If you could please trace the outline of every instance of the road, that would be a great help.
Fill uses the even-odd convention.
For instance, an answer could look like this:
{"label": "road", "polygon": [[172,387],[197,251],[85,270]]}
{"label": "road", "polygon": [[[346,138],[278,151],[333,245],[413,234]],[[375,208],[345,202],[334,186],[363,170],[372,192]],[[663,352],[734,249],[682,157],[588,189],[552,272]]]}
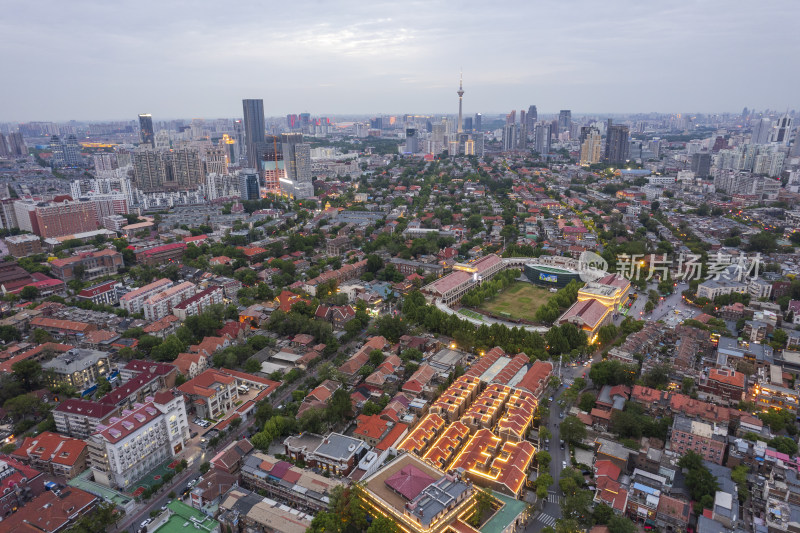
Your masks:
{"label": "road", "polygon": [[[656,321],[660,320],[669,321],[681,321],[695,316],[701,313],[699,309],[685,303],[680,292],[688,288],[688,284],[682,283],[675,287],[674,293],[661,299],[652,312],[648,314],[644,310],[648,297],[649,290],[656,290],[657,284],[650,284],[645,291],[638,291],[638,296],[632,305],[627,315],[637,320],[647,320]],[[618,326],[627,317],[617,313],[614,318],[613,323]],[[675,313],[676,309],[680,314]]]}
{"label": "road", "polygon": [[537,510],[534,514],[534,518],[528,521],[525,531],[531,533],[537,533],[546,527],[554,527],[555,521],[561,517],[561,508],[564,498],[560,491],[558,482],[564,463],[570,466],[569,451],[567,445],[563,451],[560,446],[560,432],[561,412],[569,408],[562,409],[558,400],[575,378],[582,377],[585,372],[588,376],[589,366],[585,367],[579,364],[575,367],[567,367],[562,370],[562,383],[553,395],[554,401],[550,402],[547,426],[552,434],[548,451],[551,456],[551,462],[549,468],[549,472],[554,481],[549,490],[548,500],[542,504],[537,504]]}

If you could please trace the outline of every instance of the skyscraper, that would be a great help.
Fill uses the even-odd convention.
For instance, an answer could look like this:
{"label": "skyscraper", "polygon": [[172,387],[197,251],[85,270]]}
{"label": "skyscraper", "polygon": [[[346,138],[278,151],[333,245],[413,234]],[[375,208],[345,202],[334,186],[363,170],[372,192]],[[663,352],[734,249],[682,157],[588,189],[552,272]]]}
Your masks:
{"label": "skyscraper", "polygon": [[751,144],[764,144],[768,142],[770,132],[773,124],[769,118],[763,118],[761,119],[757,119],[752,122]]}
{"label": "skyscraper", "polygon": [[151,114],[139,114],[140,138],[142,144],[146,144],[152,147],[155,147],[154,138],[154,129]]}
{"label": "skyscraper", "polygon": [[172,180],[175,186],[182,190],[188,190],[197,188],[205,179],[199,150],[192,148],[182,148],[171,152],[172,172]]}
{"label": "skyscraper", "polygon": [[550,151],[550,141],[551,127],[550,123],[544,122],[537,122],[534,128],[534,151],[545,157]]}
{"label": "skyscraper", "polygon": [[74,167],[79,166],[81,161],[80,154],[80,146],[74,134],[70,134],[65,141],[61,139],[56,135],[53,135],[50,140],[49,146],[52,153],[52,157],[51,161],[53,166],[62,167]]}
{"label": "skyscraper", "polygon": [[266,192],[274,194],[280,194],[281,190],[281,180],[286,178],[284,166],[283,153],[281,140],[279,136],[268,135],[266,138],[263,151],[259,152],[259,160],[261,165],[259,171],[263,173]]}
{"label": "skyscraper", "polygon": [[474,125],[475,131],[480,132],[482,131],[482,114],[480,113],[476,113],[474,119]]}
{"label": "skyscraper", "polygon": [[10,155],[10,151],[6,142],[5,134],[1,133],[0,134],[0,157],[9,157]]}
{"label": "skyscraper", "polygon": [[571,110],[560,110],[558,120],[558,133],[561,133],[565,131],[570,131],[572,122],[571,117]]}
{"label": "skyscraper", "polygon": [[463,74],[460,78],[459,89],[457,93],[459,97],[459,108],[458,119],[457,132],[460,133],[463,131],[462,128],[463,123],[462,122],[462,103],[464,91],[463,88]]}
{"label": "skyscraper", "polygon": [[405,153],[416,154],[419,150],[417,130],[413,128],[406,128],[406,142]]}
{"label": "skyscraper", "polygon": [[526,128],[529,133],[532,133],[535,125],[538,119],[537,109],[536,105],[530,105],[527,112],[526,117]]}
{"label": "skyscraper", "polygon": [[584,137],[581,147],[580,164],[586,166],[600,162],[603,154],[603,150],[602,137],[596,128],[590,127],[588,132],[580,134]]}
{"label": "skyscraper", "polygon": [[259,169],[258,155],[258,145],[265,143],[265,123],[263,103],[263,99],[242,99],[243,111],[245,142],[248,167],[251,168]]}
{"label": "skyscraper", "polygon": [[786,145],[788,143],[790,134],[792,130],[793,120],[787,113],[782,116],[774,125],[772,132],[771,132],[769,141]]}
{"label": "skyscraper", "polygon": [[27,155],[27,148],[24,142],[23,135],[21,132],[13,132],[15,133],[10,133],[7,140],[8,140],[9,149],[12,156],[22,156]]}
{"label": "skyscraper", "polygon": [[311,174],[310,145],[303,142],[303,135],[299,133],[282,134],[283,159],[286,177],[281,180],[281,190],[286,194],[299,199],[312,197],[314,193]]}
{"label": "skyscraper", "polygon": [[606,162],[614,164],[623,164],[628,160],[629,140],[629,130],[627,126],[610,124],[607,129],[607,134],[604,158]]}
{"label": "skyscraper", "polygon": [[258,172],[254,169],[245,169],[239,172],[240,195],[242,200],[251,200],[258,199],[260,196]]}
{"label": "skyscraper", "polygon": [[509,151],[517,149],[517,132],[518,134],[517,125],[513,122],[509,123],[506,123],[503,128],[503,136],[502,140],[503,144],[503,151]]}
{"label": "skyscraper", "polygon": [[695,177],[702,178],[710,176],[711,160],[711,154],[708,152],[700,152],[692,154],[691,167],[692,173],[694,171]]}

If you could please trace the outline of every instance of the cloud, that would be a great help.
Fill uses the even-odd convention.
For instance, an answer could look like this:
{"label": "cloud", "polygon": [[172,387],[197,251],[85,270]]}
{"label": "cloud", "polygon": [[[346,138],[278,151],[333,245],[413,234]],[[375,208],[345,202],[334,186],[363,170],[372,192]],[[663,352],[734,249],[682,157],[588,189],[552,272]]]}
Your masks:
{"label": "cloud", "polygon": [[394,112],[454,112],[459,69],[464,69],[465,111],[502,112],[535,104],[544,112],[568,107],[578,112],[719,111],[755,107],[794,107],[800,73],[794,66],[800,54],[800,42],[791,31],[781,31],[781,22],[799,18],[800,2],[785,0],[758,5],[742,0],[687,0],[670,4],[622,0],[557,0],[453,3],[442,1],[374,2],[297,0],[293,2],[141,1],[121,4],[88,0],[20,2],[0,19],[0,35],[4,36],[4,79],[0,87],[0,120],[127,119],[146,109],[163,118],[198,116],[239,116],[242,97],[264,97],[266,112],[277,116],[305,110],[318,114]]}

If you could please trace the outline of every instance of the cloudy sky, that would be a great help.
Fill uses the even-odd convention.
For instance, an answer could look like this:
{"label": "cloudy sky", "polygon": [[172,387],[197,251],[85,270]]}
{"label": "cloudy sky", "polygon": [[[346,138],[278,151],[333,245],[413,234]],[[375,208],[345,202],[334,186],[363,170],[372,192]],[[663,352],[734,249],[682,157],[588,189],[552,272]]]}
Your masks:
{"label": "cloudy sky", "polygon": [[268,117],[307,111],[315,115],[361,113],[455,113],[459,70],[464,68],[465,114],[504,112],[536,104],[542,113],[570,107],[574,113],[741,111],[742,107],[783,109],[796,107],[800,83],[800,40],[794,30],[800,17],[798,0],[681,0],[665,2],[634,0],[551,0],[439,1],[385,0],[138,1],[48,0],[7,3],[0,17],[0,121],[129,119],[142,112],[152,112],[155,118],[241,117],[241,98],[263,98]]}

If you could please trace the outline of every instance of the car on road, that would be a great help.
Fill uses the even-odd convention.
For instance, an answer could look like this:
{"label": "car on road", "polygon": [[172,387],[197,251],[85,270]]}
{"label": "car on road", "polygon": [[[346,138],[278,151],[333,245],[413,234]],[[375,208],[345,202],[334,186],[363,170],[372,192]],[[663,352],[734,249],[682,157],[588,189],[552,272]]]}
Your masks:
{"label": "car on road", "polygon": [[565,443],[562,439],[560,442],[560,449],[563,450],[565,449]]}
{"label": "car on road", "polygon": [[152,518],[149,518],[145,520],[140,524],[140,529],[145,529],[147,525],[151,523],[152,522]]}
{"label": "car on road", "polygon": [[549,400],[551,403],[554,399],[554,397],[552,396],[551,397],[550,395]]}
{"label": "car on road", "polygon": [[567,465],[566,461],[562,461],[562,469],[566,469]]}
{"label": "car on road", "polygon": [[559,414],[559,418],[562,419],[564,418],[564,413],[562,410]]}
{"label": "car on road", "polygon": [[165,503],[165,504],[160,507],[162,508],[160,508],[162,512],[166,510],[168,508],[167,505],[170,502]]}

